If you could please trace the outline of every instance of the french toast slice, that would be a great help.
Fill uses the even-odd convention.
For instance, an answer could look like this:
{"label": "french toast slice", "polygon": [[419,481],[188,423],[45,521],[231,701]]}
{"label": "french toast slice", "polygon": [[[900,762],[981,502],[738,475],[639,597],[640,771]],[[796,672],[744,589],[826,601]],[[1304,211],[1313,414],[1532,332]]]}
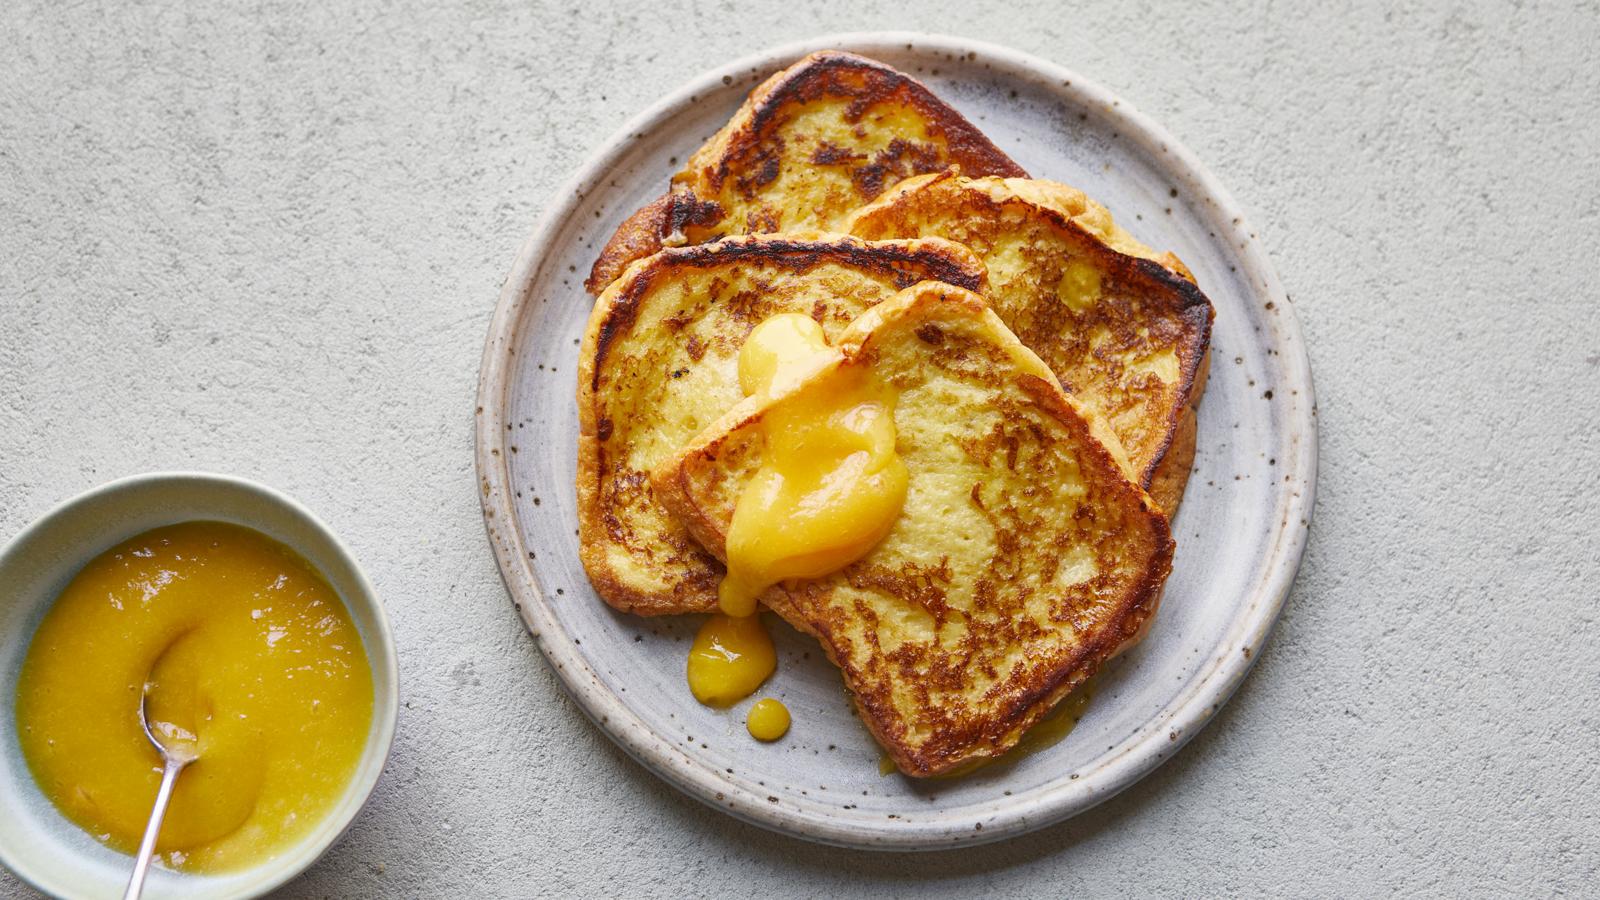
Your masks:
{"label": "french toast slice", "polygon": [[668,192],[626,219],[601,252],[585,284],[596,295],[632,262],[668,246],[702,243],[726,235],[808,230],[834,231],[837,220],[903,178],[958,165],[970,175],[1027,176],[1025,172],[967,120],[912,77],[882,63],[846,52],[826,51],[811,54],[758,85],[728,123],[701,147],[672,179]]}
{"label": "french toast slice", "polygon": [[[795,627],[816,637],[840,670],[864,721],[905,774],[927,777],[1003,753],[1063,697],[1139,636],[1155,610],[1174,553],[1167,520],[1144,491],[1133,483],[1044,363],[1018,340],[977,295],[948,285],[923,283],[865,312],[838,336],[836,366],[863,366],[895,392],[896,449],[910,477],[904,507],[888,535],[860,560],[824,578],[783,582],[762,594],[761,601]],[[742,401],[653,473],[657,495],[711,551],[721,556],[739,494],[760,466],[767,441],[760,424],[773,408],[824,380],[827,366],[786,391]]]}
{"label": "french toast slice", "polygon": [[1130,476],[1150,492],[1169,515],[1175,511],[1192,463],[1194,448],[1194,404],[1200,393],[1202,364],[1207,355],[1213,310],[1186,267],[1173,254],[1154,251],[1117,226],[1105,209],[1068,185],[1040,180],[968,177],[950,171],[904,180],[873,203],[851,214],[842,227],[867,239],[945,237],[970,247],[989,269],[989,302],[1002,321],[1052,369],[1068,392],[1112,427],[1132,464]]}
{"label": "french toast slice", "polygon": [[646,615],[715,611],[722,568],[653,497],[647,474],[744,397],[737,379],[737,356],[746,336],[762,320],[777,313],[802,312],[817,320],[827,335],[838,335],[855,316],[910,284],[930,279],[981,291],[985,283],[984,268],[967,249],[939,238],[871,243],[840,235],[734,237],[711,244],[668,249],[635,264],[601,295],[591,315],[581,349],[578,386],[579,436],[577,486],[581,559],[598,594],[615,608]]}

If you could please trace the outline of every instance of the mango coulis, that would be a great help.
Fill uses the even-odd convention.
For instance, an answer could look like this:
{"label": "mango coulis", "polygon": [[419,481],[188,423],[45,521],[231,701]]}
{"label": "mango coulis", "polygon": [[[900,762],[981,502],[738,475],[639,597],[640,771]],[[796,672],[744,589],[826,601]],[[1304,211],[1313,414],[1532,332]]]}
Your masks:
{"label": "mango coulis", "polygon": [[251,529],[217,522],[190,522],[146,532],[100,555],[76,575],[39,626],[20,671],[15,711],[22,750],[37,784],[65,816],[100,841],[124,853],[136,850],[160,780],[161,758],[142,733],[138,717],[141,694],[149,682],[148,716],[154,731],[197,744],[200,757],[179,776],[157,846],[158,860],[169,868],[207,872],[232,871],[271,858],[313,829],[342,795],[363,753],[373,713],[374,688],[363,642],[338,595],[309,563],[287,547]]}
{"label": "mango coulis", "polygon": [[[718,590],[722,614],[711,617],[697,635],[687,668],[691,691],[704,704],[726,707],[754,693],[776,667],[771,641],[756,615],[758,594],[784,579],[821,577],[860,559],[890,531],[903,506],[909,476],[895,451],[894,393],[860,367],[828,366],[838,361],[817,321],[800,314],[779,314],[766,319],[753,330],[741,348],[737,364],[741,388],[747,396],[776,395],[811,375],[816,379],[769,408],[761,421],[767,448],[761,466],[739,495],[726,543],[727,573]],[[751,707],[746,727],[755,738],[773,742],[788,731],[791,716],[782,703],[769,697]]]}
{"label": "mango coulis", "polygon": [[736,617],[713,615],[699,630],[692,646],[687,666],[687,675],[691,690],[698,701],[708,706],[727,707],[750,695],[772,674],[776,667],[776,654],[771,640],[758,616]]}
{"label": "mango coulis", "polygon": [[764,698],[752,705],[747,717],[747,729],[753,738],[766,742],[776,741],[786,734],[791,724],[790,714],[785,706],[778,700],[771,698]]}
{"label": "mango coulis", "polygon": [[788,379],[809,374],[815,376],[802,390],[790,394],[767,409],[760,424],[767,444],[760,467],[738,497],[726,542],[727,574],[718,590],[722,612],[735,616],[751,615],[759,593],[782,580],[823,577],[861,558],[888,534],[899,515],[907,494],[908,474],[895,450],[894,399],[892,390],[873,379],[863,366],[836,366],[818,373],[813,361],[830,356],[821,327],[807,316],[783,313],[760,323],[741,348],[739,363],[741,386],[751,395],[782,389]]}

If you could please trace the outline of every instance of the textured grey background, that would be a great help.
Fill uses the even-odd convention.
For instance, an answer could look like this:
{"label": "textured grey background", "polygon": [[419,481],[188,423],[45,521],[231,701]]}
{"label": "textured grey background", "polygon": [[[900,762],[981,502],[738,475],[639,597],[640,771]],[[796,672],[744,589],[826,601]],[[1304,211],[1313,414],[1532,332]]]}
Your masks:
{"label": "textured grey background", "polygon": [[[304,499],[346,537],[387,601],[401,650],[403,716],[390,771],[350,835],[286,894],[295,896],[794,895],[1540,894],[1600,891],[1600,652],[1595,600],[1600,564],[1593,500],[1600,489],[1600,6],[1524,3],[1076,4],[942,2],[924,18],[896,3],[656,3],[645,11],[610,5],[274,2],[163,7],[0,2],[0,534],[9,536],[53,502],[113,477],[158,468],[205,468],[259,478]],[[483,534],[472,472],[471,423],[479,350],[501,279],[551,189],[627,117],[705,67],[771,44],[829,31],[920,27],[1004,43],[1078,69],[1118,91],[1186,141],[1253,214],[1306,329],[1320,401],[1322,468],[1310,549],[1277,633],[1239,694],[1198,738],[1156,774],[1085,817],[1006,844],[944,855],[892,856],[828,850],[750,829],[686,799],[622,756],[565,699],[511,610]],[[23,890],[0,873],[0,895]]]}

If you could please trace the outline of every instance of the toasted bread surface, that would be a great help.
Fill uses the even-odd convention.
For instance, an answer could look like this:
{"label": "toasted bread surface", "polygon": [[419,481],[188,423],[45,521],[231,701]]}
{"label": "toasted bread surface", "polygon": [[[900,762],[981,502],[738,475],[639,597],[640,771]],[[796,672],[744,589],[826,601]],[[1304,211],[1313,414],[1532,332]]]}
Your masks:
{"label": "toasted bread surface", "polygon": [[1211,351],[1207,348],[1195,377],[1188,404],[1180,413],[1179,421],[1170,445],[1158,464],[1146,490],[1171,520],[1175,518],[1188,481],[1194,469],[1198,431],[1198,405],[1204,390],[1210,365]]}
{"label": "toasted bread surface", "polygon": [[808,313],[833,337],[861,312],[913,283],[930,279],[977,290],[985,285],[983,266],[964,247],[939,239],[869,242],[838,235],[732,237],[714,244],[668,249],[635,264],[598,299],[581,346],[578,393],[580,427],[577,482],[581,559],[598,594],[616,608],[648,615],[714,611],[722,566],[655,500],[647,474],[743,397],[737,379],[737,354],[748,333],[767,316],[788,312]]}
{"label": "toasted bread surface", "polygon": [[[825,578],[782,583],[763,594],[762,602],[798,628],[815,636],[841,670],[864,721],[906,774],[929,776],[1006,751],[1058,701],[1140,634],[1158,601],[1174,552],[1166,518],[1121,468],[1046,366],[972,292],[925,282],[864,313],[839,335],[837,366],[865,366],[896,390],[897,450],[911,478],[904,507],[890,534],[863,559]],[[686,522],[704,545],[720,555],[740,490],[760,465],[766,440],[760,425],[771,406],[817,382],[814,378],[774,397],[744,400],[652,473],[659,498]]]}
{"label": "toasted bread surface", "polygon": [[759,85],[724,128],[699,149],[672,181],[668,192],[627,219],[600,254],[585,285],[597,294],[632,262],[667,246],[700,243],[727,235],[833,228],[842,217],[905,177],[958,165],[970,175],[1023,177],[1027,174],[963,117],[915,79],[884,64],[843,51],[813,53]]}
{"label": "toasted bread surface", "polygon": [[1003,322],[1054,371],[1069,394],[1111,425],[1131,464],[1130,476],[1145,488],[1150,486],[1175,437],[1187,441],[1161,479],[1163,499],[1174,506],[1193,454],[1193,433],[1184,429],[1195,394],[1196,375],[1209,343],[1212,307],[1176,257],[1148,249],[1116,225],[1105,210],[1074,189],[1054,182],[993,178],[971,179],[949,171],[908,180],[851,216],[844,225],[854,234],[872,239],[929,236],[947,237],[973,249],[984,261],[990,273],[989,301]]}

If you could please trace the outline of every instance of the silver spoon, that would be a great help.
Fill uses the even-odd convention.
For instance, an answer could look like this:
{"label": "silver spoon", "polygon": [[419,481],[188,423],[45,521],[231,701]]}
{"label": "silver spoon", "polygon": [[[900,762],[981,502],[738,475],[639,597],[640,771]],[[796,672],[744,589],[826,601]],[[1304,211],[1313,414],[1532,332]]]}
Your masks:
{"label": "silver spoon", "polygon": [[[148,682],[141,697],[139,717],[142,730],[161,755],[164,763],[162,778],[151,815],[142,839],[134,869],[123,900],[137,900],[141,894],[146,876],[153,858],[156,843],[177,776],[187,766],[198,758],[198,748],[194,736],[169,723],[160,722],[153,732],[146,714],[150,686]],[[156,731],[160,731],[163,735],[158,738]]]}

